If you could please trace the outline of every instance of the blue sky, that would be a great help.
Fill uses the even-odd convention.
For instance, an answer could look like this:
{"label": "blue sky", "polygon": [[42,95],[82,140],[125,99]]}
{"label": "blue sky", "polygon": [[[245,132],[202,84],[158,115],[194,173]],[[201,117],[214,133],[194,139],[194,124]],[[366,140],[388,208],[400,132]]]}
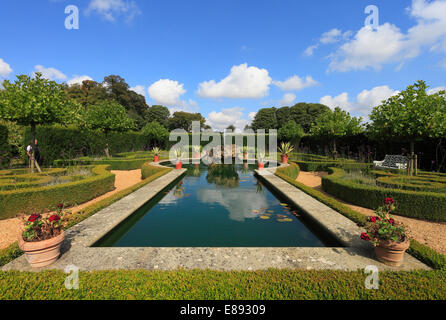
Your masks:
{"label": "blue sky", "polygon": [[[16,75],[42,71],[47,77],[57,81],[71,83],[88,78],[101,82],[108,74],[117,74],[123,77],[134,90],[145,95],[148,103],[168,105],[172,111],[183,110],[202,113],[213,127],[220,129],[233,124],[242,129],[260,107],[291,105],[298,102],[323,102],[331,107],[340,106],[355,115],[366,116],[373,106],[418,80],[426,80],[432,89],[446,87],[446,0],[382,1],[342,0],[338,1],[318,0],[307,1],[287,0],[190,0],[186,1],[120,0],[35,0],[1,1],[0,8],[0,34],[2,41],[0,52],[0,79],[14,79]],[[79,8],[79,30],[65,29],[65,8],[69,4]],[[363,10],[369,5],[376,5],[379,10],[379,27],[373,29],[364,25],[367,15]]]}

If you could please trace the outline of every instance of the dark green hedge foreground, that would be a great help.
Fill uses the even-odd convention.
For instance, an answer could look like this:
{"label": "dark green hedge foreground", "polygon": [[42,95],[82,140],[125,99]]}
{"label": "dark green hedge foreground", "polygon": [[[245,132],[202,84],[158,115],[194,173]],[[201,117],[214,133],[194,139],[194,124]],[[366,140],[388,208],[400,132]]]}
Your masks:
{"label": "dark green hedge foreground", "polygon": [[67,290],[64,285],[67,274],[57,271],[50,271],[38,273],[0,272],[0,299],[37,299],[41,300],[66,299],[152,299],[174,300],[181,299],[198,299],[202,300],[213,299],[248,299],[271,300],[332,299],[417,299],[423,300],[446,299],[446,275],[444,271],[403,272],[385,272],[379,273],[380,284],[378,290],[365,289],[366,274],[362,272],[286,270],[271,269],[266,271],[247,272],[243,271],[229,272],[187,270],[171,271],[111,271],[81,272],[79,276],[79,290]]}

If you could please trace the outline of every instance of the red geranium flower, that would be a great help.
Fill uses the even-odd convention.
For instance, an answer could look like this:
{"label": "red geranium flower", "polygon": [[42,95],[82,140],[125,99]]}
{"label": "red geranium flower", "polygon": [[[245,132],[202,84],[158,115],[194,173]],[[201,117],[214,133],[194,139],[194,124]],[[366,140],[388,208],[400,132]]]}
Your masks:
{"label": "red geranium flower", "polygon": [[390,218],[388,219],[389,223],[393,225],[395,221],[394,220],[393,218]]}
{"label": "red geranium flower", "polygon": [[62,208],[63,206],[63,204],[61,202],[59,205],[58,203],[58,208]]}
{"label": "red geranium flower", "polygon": [[394,203],[394,199],[390,197],[387,197],[385,200],[385,204],[393,204]]}
{"label": "red geranium flower", "polygon": [[368,234],[364,232],[361,234],[361,239],[366,241],[370,241],[370,238]]}
{"label": "red geranium flower", "polygon": [[52,222],[56,222],[60,220],[60,216],[56,215],[53,215],[49,217],[49,221]]}
{"label": "red geranium flower", "polygon": [[30,222],[34,222],[41,217],[40,216],[39,214],[33,214],[29,217],[28,221]]}

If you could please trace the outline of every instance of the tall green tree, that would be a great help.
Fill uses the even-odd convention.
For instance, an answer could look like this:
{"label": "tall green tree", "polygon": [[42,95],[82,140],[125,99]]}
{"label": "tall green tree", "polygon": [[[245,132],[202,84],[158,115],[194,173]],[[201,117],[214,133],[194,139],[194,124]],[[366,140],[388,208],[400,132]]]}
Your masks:
{"label": "tall green tree", "polygon": [[409,143],[410,147],[411,159],[409,169],[411,175],[416,165],[414,160],[415,148],[415,142],[422,140],[424,138],[441,138],[446,136],[446,116],[445,95],[444,91],[431,95],[427,94],[427,86],[425,82],[420,80],[414,84],[407,87],[407,89],[389,98],[380,105],[374,108],[370,115],[371,124],[368,127],[368,133],[371,138],[377,140],[386,139],[396,141],[401,141]]}
{"label": "tall green tree", "polygon": [[291,120],[291,108],[287,106],[283,107],[282,107],[276,110],[276,115],[278,128],[280,128],[284,126],[287,122]]}
{"label": "tall green tree", "polygon": [[364,131],[363,125],[361,124],[362,120],[361,118],[351,117],[349,113],[345,111],[338,107],[336,107],[334,111],[327,110],[317,118],[313,127],[311,128],[310,133],[316,136],[330,139],[332,141],[333,153],[334,158],[337,158],[337,152],[336,139],[345,136],[350,136],[358,134]]}
{"label": "tall green tree", "polygon": [[323,104],[307,103],[298,103],[290,108],[290,114],[288,120],[291,119],[293,120],[303,128],[306,133],[309,132],[313,124],[319,116],[329,110],[331,109]]}
{"label": "tall green tree", "polygon": [[116,101],[123,106],[124,106],[128,114],[134,121],[138,129],[141,129],[144,124],[145,124],[147,117],[148,106],[145,100],[144,96],[137,93],[132,90],[130,90],[130,86],[126,83],[125,79],[117,75],[110,75],[105,77],[101,85],[106,89],[107,95],[107,99],[112,99]]}
{"label": "tall green tree", "polygon": [[263,108],[258,111],[250,127],[254,130],[264,129],[266,130],[273,129],[277,129],[278,127],[278,123],[276,115],[276,111],[277,109],[273,107],[274,108]]}
{"label": "tall green tree", "polygon": [[101,101],[107,100],[109,98],[107,92],[105,88],[102,84],[95,81],[89,80],[85,80],[80,84],[74,84],[70,86],[65,85],[65,89],[67,93],[68,97],[75,100],[81,104],[85,110],[90,106],[95,104]]}
{"label": "tall green tree", "polygon": [[164,106],[158,105],[152,105],[154,106],[148,108],[147,115],[147,119],[149,122],[153,121],[157,121],[158,123],[162,125],[166,128],[168,128],[168,121],[170,116],[170,112],[168,108]]}
{"label": "tall green tree", "polygon": [[164,126],[160,124],[156,121],[152,121],[151,123],[146,124],[143,128],[141,132],[147,138],[148,144],[147,142],[147,147],[151,148],[152,147],[159,147],[163,148],[166,147],[167,143],[169,140],[169,132]]}
{"label": "tall green tree", "polygon": [[292,120],[290,120],[283,126],[278,130],[278,137],[280,141],[285,142],[289,142],[295,146],[296,147],[298,146],[301,139],[305,136],[305,132],[304,131],[300,125],[296,124],[296,122]]}
{"label": "tall green tree", "polygon": [[134,124],[133,120],[129,118],[124,107],[115,101],[113,99],[109,101],[102,101],[90,107],[85,114],[85,122],[88,127],[93,130],[99,130],[103,132],[105,136],[105,153],[107,157],[110,157],[109,146],[109,136],[110,132],[124,132],[134,128]]}
{"label": "tall green tree", "polygon": [[206,120],[205,119],[200,113],[191,113],[180,111],[179,112],[175,112],[172,117],[168,119],[169,129],[172,130],[179,129],[183,129],[187,131],[187,132],[191,132],[192,128],[192,121],[196,121],[200,122],[200,128],[204,128]]}
{"label": "tall green tree", "polygon": [[34,158],[36,131],[36,126],[41,125],[49,125],[57,123],[64,124],[69,123],[76,118],[80,106],[72,100],[68,98],[63,86],[53,81],[43,78],[41,73],[36,73],[34,78],[24,75],[19,75],[13,84],[7,80],[3,82],[4,89],[0,94],[0,118],[14,122],[20,125],[31,127],[31,144],[32,148],[31,159],[31,171],[34,171]]}

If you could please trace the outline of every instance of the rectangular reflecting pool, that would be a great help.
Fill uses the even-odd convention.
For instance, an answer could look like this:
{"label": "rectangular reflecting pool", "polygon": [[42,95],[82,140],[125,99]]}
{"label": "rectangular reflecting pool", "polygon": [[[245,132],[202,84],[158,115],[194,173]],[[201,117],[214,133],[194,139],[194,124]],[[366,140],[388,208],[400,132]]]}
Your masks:
{"label": "rectangular reflecting pool", "polygon": [[255,166],[246,164],[236,165],[186,165],[187,172],[183,177],[173,183],[96,243],[95,247],[308,247],[341,246],[336,241],[319,230],[302,216],[300,212],[288,204],[272,190],[262,184],[261,178],[257,179],[254,173]]}

